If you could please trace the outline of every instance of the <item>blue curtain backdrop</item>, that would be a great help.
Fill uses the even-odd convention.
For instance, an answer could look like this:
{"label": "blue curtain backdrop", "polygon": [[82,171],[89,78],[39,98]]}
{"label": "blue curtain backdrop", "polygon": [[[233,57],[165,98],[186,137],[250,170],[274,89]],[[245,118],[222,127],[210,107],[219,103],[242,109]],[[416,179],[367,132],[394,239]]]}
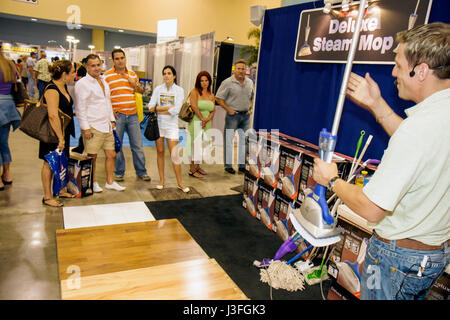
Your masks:
{"label": "blue curtain backdrop", "polygon": [[[324,128],[331,130],[344,70],[346,64],[324,63],[300,63],[294,61],[294,57],[300,12],[304,10],[323,7],[323,1],[318,1],[280,8],[266,11],[262,36],[257,84],[257,92],[255,105],[254,126],[256,130],[264,130],[278,129],[283,133],[317,144],[320,130]],[[371,133],[374,137],[364,158],[381,159],[382,155],[388,144],[389,137],[369,112],[357,106],[347,99],[344,106],[339,129],[336,151],[350,156],[354,155],[361,130],[366,130],[365,140]],[[352,71],[363,76],[367,71],[379,85],[384,98],[397,114],[405,117],[404,109],[413,106],[412,102],[399,99],[397,95],[397,90],[393,83],[394,79],[391,75],[393,65],[378,65],[354,64]],[[431,11],[429,22],[440,21],[449,23],[450,19],[450,0],[434,0]]]}

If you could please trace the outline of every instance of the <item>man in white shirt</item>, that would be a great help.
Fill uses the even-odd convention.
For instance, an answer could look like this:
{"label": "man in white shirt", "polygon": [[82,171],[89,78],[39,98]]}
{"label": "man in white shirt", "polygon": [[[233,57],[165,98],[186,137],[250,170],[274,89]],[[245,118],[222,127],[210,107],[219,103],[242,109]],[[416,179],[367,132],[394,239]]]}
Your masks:
{"label": "man in white shirt", "polygon": [[364,189],[338,178],[336,165],[316,159],[313,178],[320,184],[326,186],[337,194],[346,205],[359,215],[374,223],[374,233],[368,246],[361,278],[361,299],[423,299],[436,281],[442,274],[450,261],[450,211],[450,168],[448,160],[450,156],[450,133],[448,126],[450,119],[450,24],[433,23],[397,33],[399,45],[396,50],[395,66],[392,72],[401,99],[413,101],[418,104],[406,110],[407,118],[403,119],[394,112],[382,97],[378,86],[368,73],[364,78],[353,73],[350,77],[347,94],[357,104],[368,109],[391,137],[378,169]]}
{"label": "man in white shirt", "polygon": [[113,190],[122,191],[126,189],[113,181],[113,174],[116,154],[113,130],[115,127],[115,119],[110,99],[110,92],[109,87],[101,75],[102,69],[102,64],[98,55],[92,54],[87,56],[87,75],[75,83],[75,95],[74,100],[77,118],[81,129],[85,147],[85,151],[89,156],[94,158],[93,176],[94,186],[94,192],[101,192],[102,190],[95,178],[96,159],[99,151],[104,150],[106,159],[105,163],[106,175],[106,180],[105,188]]}

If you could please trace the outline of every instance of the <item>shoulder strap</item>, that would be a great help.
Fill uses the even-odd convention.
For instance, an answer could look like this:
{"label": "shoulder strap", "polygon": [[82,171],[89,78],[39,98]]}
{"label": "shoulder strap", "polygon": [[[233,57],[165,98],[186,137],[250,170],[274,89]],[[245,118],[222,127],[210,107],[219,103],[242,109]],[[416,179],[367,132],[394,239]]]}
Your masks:
{"label": "shoulder strap", "polygon": [[49,83],[45,88],[42,95],[40,100],[39,103],[42,104],[43,102],[45,93],[49,87],[53,85],[54,86],[55,86],[57,91],[59,92],[57,93],[60,93],[59,89],[57,87],[54,83]]}

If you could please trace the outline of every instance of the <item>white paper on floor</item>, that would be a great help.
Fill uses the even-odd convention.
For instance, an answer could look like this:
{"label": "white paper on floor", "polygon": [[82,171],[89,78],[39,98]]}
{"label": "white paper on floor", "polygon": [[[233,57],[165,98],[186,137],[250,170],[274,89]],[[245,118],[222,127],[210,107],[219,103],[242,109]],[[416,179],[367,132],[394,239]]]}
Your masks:
{"label": "white paper on floor", "polygon": [[129,223],[137,222],[154,221],[156,220],[144,202],[130,202],[126,203],[120,203],[97,205],[63,207],[64,228],[67,229],[96,226]]}

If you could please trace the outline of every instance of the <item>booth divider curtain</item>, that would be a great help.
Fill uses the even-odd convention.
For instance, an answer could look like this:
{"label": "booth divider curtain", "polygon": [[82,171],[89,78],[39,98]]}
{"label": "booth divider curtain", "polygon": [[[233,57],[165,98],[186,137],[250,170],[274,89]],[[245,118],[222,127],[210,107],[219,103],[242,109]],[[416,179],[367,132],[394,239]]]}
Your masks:
{"label": "booth divider curtain", "polygon": [[[261,42],[255,106],[254,125],[255,130],[268,130],[277,129],[283,133],[317,144],[320,130],[326,127],[330,132],[334,116],[344,70],[346,64],[328,63],[300,63],[294,61],[294,53],[296,44],[299,18],[302,10],[324,7],[322,0],[308,3],[269,10],[265,12],[264,24]],[[369,112],[357,106],[347,99],[344,105],[338,136],[336,151],[353,157],[361,130],[365,130],[367,138],[371,133],[374,137],[365,155],[364,159],[381,159],[384,151],[387,147],[389,137]],[[399,99],[397,90],[393,83],[394,79],[391,74],[394,65],[377,65],[355,64],[352,71],[363,76],[367,71],[380,86],[384,98],[397,114],[405,118],[404,109],[413,106],[412,102]],[[434,0],[431,11],[429,22],[438,21],[449,22],[450,4],[448,0]]]}
{"label": "booth divider curtain", "polygon": [[177,72],[177,79],[178,85],[182,87],[187,95],[194,86],[196,77],[200,71],[205,70],[213,76],[214,32],[207,34],[189,37],[161,44],[155,44],[153,79],[153,85],[154,87],[163,83],[162,72],[162,68],[166,65],[173,65]]}

